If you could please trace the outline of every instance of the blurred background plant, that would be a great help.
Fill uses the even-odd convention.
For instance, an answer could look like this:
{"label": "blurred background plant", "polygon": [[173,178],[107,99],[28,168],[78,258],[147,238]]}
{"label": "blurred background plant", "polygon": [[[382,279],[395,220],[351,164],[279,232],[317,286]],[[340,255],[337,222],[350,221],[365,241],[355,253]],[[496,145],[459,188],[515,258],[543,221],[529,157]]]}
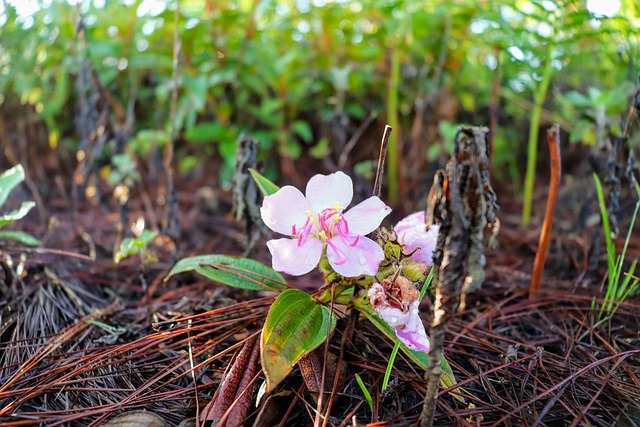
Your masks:
{"label": "blurred background plant", "polygon": [[[4,172],[0,176],[0,208],[6,203],[11,193],[18,185],[24,181],[25,177],[24,170],[21,165],[17,165],[12,168]],[[0,215],[0,228],[1,228],[25,217],[36,204],[32,201],[26,201],[21,203],[20,208],[11,211]],[[20,230],[0,230],[0,240],[14,240],[26,245],[36,246],[40,245],[40,241],[30,234]]]}
{"label": "blurred background plant", "polygon": [[[181,54],[176,123],[180,131],[175,150],[179,172],[202,174],[207,161],[217,158],[219,185],[230,187],[237,141],[248,133],[258,141],[266,176],[282,175],[281,182],[300,182],[309,171],[302,166],[321,157],[323,169],[350,168],[366,175],[371,167],[385,122],[394,126],[389,154],[388,199],[407,210],[429,189],[433,171],[445,161],[455,123],[492,125],[494,176],[510,181],[517,195],[524,189],[523,224],[528,224],[537,159],[539,127],[558,120],[571,136],[571,142],[594,144],[604,119],[611,120],[625,108],[638,68],[633,60],[640,54],[640,7],[632,0],[606,2],[610,9],[598,9],[604,2],[561,0],[426,2],[414,0],[334,1],[232,1],[186,0],[179,3],[179,31]],[[128,159],[146,166],[149,172],[160,170],[162,151],[170,142],[169,129],[175,2],[159,0],[78,1],[48,0],[41,2],[10,1],[0,8],[0,120],[5,133],[3,148],[29,167],[34,177],[46,182],[47,163],[33,154],[52,153],[53,161],[73,165],[80,159],[79,106],[83,97],[78,85],[83,82],[91,88],[88,100],[96,104],[96,117],[111,116],[102,129],[108,137],[107,148],[94,152],[96,166],[119,165],[110,158],[126,150]],[[126,118],[131,128],[124,141],[117,141]],[[95,72],[91,78],[82,80],[86,60]],[[346,162],[340,160],[343,153],[351,153]],[[82,30],[87,44],[80,43]]]}

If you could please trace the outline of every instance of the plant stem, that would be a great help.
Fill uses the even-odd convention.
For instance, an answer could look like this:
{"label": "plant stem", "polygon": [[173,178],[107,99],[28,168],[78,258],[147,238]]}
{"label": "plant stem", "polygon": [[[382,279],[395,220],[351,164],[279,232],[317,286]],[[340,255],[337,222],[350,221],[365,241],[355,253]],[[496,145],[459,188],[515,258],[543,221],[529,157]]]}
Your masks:
{"label": "plant stem", "polygon": [[166,229],[167,234],[173,241],[177,249],[180,230],[178,215],[178,199],[174,183],[175,167],[174,149],[177,142],[179,130],[179,125],[177,122],[177,112],[180,72],[181,39],[179,30],[180,18],[179,2],[177,0],[174,13],[172,72],[172,87],[170,109],[170,117],[169,121],[171,138],[169,144],[165,147],[164,166],[167,176],[167,203],[168,207]]}
{"label": "plant stem", "polygon": [[551,177],[545,215],[540,236],[538,249],[535,259],[529,293],[529,299],[536,298],[541,286],[541,280],[547,253],[550,237],[550,232],[552,227],[554,210],[557,198],[561,174],[560,151],[560,129],[558,123],[547,130],[547,140],[550,154],[551,172]]}
{"label": "plant stem", "polygon": [[388,92],[387,105],[387,120],[391,128],[396,129],[396,132],[392,133],[390,137],[390,142],[388,150],[389,161],[388,168],[388,200],[391,205],[397,204],[398,198],[399,182],[398,171],[399,145],[398,131],[399,133],[398,120],[398,93],[400,74],[400,49],[393,47],[391,54],[391,60]]}
{"label": "plant stem", "polygon": [[534,107],[532,111],[528,140],[528,144],[527,167],[525,177],[523,201],[522,222],[522,226],[527,227],[530,222],[535,175],[535,171],[537,158],[537,150],[539,131],[542,109],[549,87],[553,70],[551,54],[553,49],[552,34],[546,51],[545,62],[542,79],[538,87],[534,97]]}

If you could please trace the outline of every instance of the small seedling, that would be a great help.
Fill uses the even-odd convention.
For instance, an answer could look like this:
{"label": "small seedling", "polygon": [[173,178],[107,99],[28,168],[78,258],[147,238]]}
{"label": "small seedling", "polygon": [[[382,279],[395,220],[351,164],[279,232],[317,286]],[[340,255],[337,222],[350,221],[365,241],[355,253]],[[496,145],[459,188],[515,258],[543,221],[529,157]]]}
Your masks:
{"label": "small seedling", "polygon": [[157,260],[155,253],[148,248],[149,244],[153,241],[159,232],[146,229],[144,229],[144,220],[140,219],[136,222],[136,226],[133,227],[136,237],[123,239],[118,249],[114,255],[114,261],[116,264],[124,259],[134,255],[140,255],[143,266],[144,265]]}

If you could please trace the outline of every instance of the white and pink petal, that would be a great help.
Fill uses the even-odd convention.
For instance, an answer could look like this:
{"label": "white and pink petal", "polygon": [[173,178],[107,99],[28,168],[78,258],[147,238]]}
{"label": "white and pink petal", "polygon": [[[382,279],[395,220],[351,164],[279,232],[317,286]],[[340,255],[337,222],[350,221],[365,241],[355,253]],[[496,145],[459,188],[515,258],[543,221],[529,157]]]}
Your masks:
{"label": "white and pink petal", "polygon": [[317,266],[322,254],[323,246],[320,240],[314,239],[308,239],[299,247],[297,239],[284,238],[267,241],[267,245],[272,257],[272,266],[274,270],[298,276],[308,273]]}
{"label": "white and pink petal", "polygon": [[303,226],[307,219],[310,208],[307,200],[303,194],[296,188],[292,186],[284,186],[275,193],[264,198],[262,206],[260,210],[263,221],[270,229],[284,235],[292,236],[292,227],[295,225],[298,229]]}
{"label": "white and pink petal", "polygon": [[399,308],[394,307],[389,303],[388,298],[383,286],[378,283],[374,283],[369,289],[368,293],[370,304],[376,312],[390,327],[394,328],[398,339],[410,349],[429,353],[430,345],[423,323],[419,315],[419,301],[416,300],[411,303],[408,310],[404,312]]}
{"label": "white and pink petal", "polygon": [[399,222],[394,228],[398,236],[399,242],[403,244],[405,253],[412,253],[411,259],[417,262],[422,263],[429,267],[433,264],[433,252],[437,243],[437,238],[439,229],[438,225],[432,225],[429,230],[426,230],[425,215],[423,211],[409,215]]}
{"label": "white and pink petal", "polygon": [[351,178],[342,172],[338,172],[328,175],[324,175],[318,174],[312,177],[307,184],[305,194],[311,209],[315,214],[327,208],[334,208],[336,203],[343,209],[347,207],[351,202],[353,197],[353,186]]}
{"label": "white and pink petal", "polygon": [[376,196],[372,196],[358,204],[343,214],[348,223],[350,234],[365,235],[370,233],[378,228],[385,217],[391,212],[391,208],[384,203],[381,199]]}
{"label": "white and pink petal", "polygon": [[[383,250],[375,241],[363,236],[359,236],[356,243],[356,235],[348,244],[339,236],[334,236],[328,240],[327,251],[327,257],[331,266],[336,272],[345,277],[357,277],[361,275],[374,275],[378,272],[379,265],[385,257]],[[355,245],[351,245],[355,242]]]}
{"label": "white and pink petal", "polygon": [[420,316],[418,306],[419,302],[415,301],[410,307],[408,312],[409,316],[407,323],[403,326],[399,326],[394,329],[398,338],[403,343],[409,348],[413,350],[421,351],[428,353],[430,349],[430,343]]}

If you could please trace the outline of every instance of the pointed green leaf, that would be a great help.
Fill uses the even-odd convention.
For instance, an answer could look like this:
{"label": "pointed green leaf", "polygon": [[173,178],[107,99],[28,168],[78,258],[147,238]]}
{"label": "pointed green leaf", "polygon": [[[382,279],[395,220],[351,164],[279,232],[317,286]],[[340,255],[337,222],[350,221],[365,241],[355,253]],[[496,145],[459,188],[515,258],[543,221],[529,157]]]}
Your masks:
{"label": "pointed green leaf", "polygon": [[24,180],[25,176],[24,170],[22,166],[19,164],[6,171],[0,175],[0,206],[4,205],[11,191],[19,184]]}
{"label": "pointed green leaf", "polygon": [[7,230],[5,231],[0,231],[0,240],[7,239],[14,240],[19,242],[25,245],[33,246],[37,246],[41,244],[39,240],[33,236],[25,232],[21,231],[11,231]]}
{"label": "pointed green leaf", "polygon": [[216,282],[237,288],[252,290],[267,290],[280,291],[286,289],[286,282],[282,275],[271,268],[255,260],[223,255],[205,255],[186,258],[179,261],[168,274],[166,280],[177,274],[189,271],[194,271]]}
{"label": "pointed green leaf", "polygon": [[[429,357],[427,353],[410,349],[398,339],[394,330],[382,319],[378,315],[370,304],[357,304],[356,308],[387,337],[395,343],[399,343],[401,349],[411,360],[422,368],[426,370],[428,365]],[[446,359],[443,356],[442,365],[442,373],[440,381],[443,387],[448,388],[457,384],[455,377],[451,368]]]}
{"label": "pointed green leaf", "polygon": [[249,171],[257,184],[261,192],[265,197],[271,195],[275,193],[279,190],[279,187],[271,181],[255,170],[250,168]]}
{"label": "pointed green leaf", "polygon": [[26,201],[28,202],[23,202],[20,208],[0,216],[0,227],[13,222],[22,218],[28,214],[28,213],[36,204],[32,201]]}
{"label": "pointed green leaf", "polygon": [[318,304],[305,292],[295,289],[288,289],[277,298],[270,310],[262,332],[261,341],[261,362],[266,378],[268,392],[273,391],[278,384],[287,376],[295,365],[302,357],[322,344],[328,336],[328,326],[332,332],[336,324],[336,317],[331,315],[329,308]]}

